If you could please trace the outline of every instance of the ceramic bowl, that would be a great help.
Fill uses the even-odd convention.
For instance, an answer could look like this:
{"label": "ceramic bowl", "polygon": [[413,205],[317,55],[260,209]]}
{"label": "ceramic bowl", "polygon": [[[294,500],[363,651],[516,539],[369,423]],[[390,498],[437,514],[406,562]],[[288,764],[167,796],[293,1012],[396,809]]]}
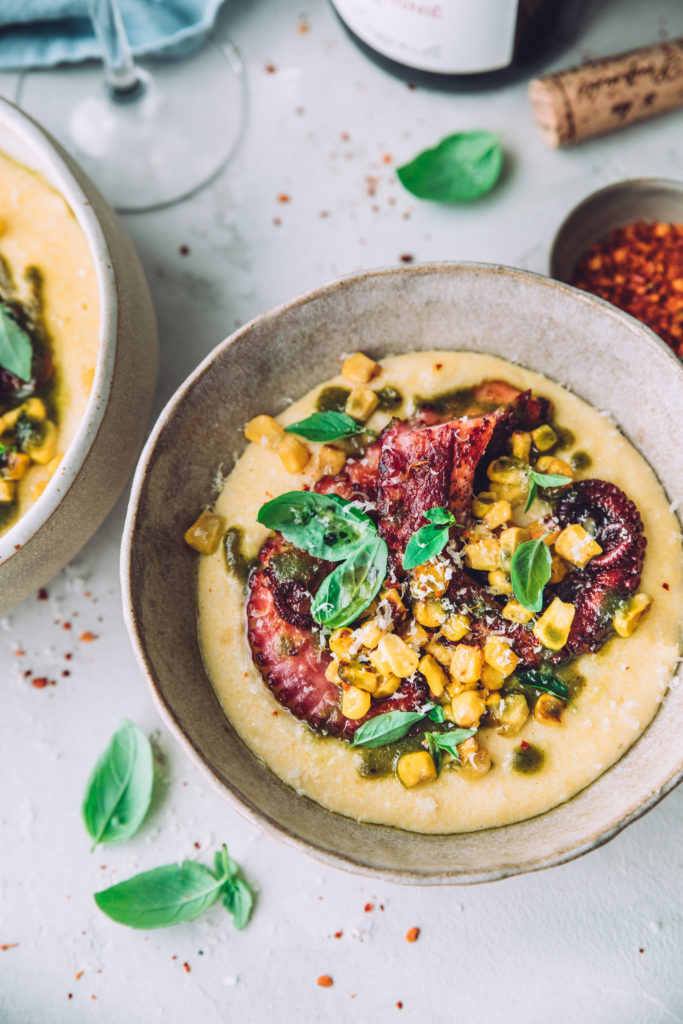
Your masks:
{"label": "ceramic bowl", "polygon": [[671,689],[652,725],[617,764],[576,797],[541,816],[516,824],[469,834],[425,835],[355,822],[302,797],[266,770],[242,743],[224,715],[205,674],[197,641],[195,591],[196,555],[182,541],[189,513],[210,495],[217,466],[227,472],[244,447],[242,427],[251,416],[266,410],[276,415],[294,397],[337,372],[342,352],[360,349],[374,356],[440,347],[492,353],[549,375],[616,419],[627,436],[648,459],[674,502],[683,500],[683,447],[671,430],[683,402],[683,371],[668,349],[643,326],[606,303],[550,279],[507,268],[481,265],[438,265],[364,274],[332,283],[257,318],[215,349],[177,392],[161,416],[137,466],[122,552],[124,612],[138,659],[170,728],[220,788],[251,820],[331,864],[401,881],[428,883],[477,882],[557,864],[601,844],[649,808],[679,781],[683,764],[683,732],[670,726],[683,717],[683,687]]}
{"label": "ceramic bowl", "polygon": [[573,279],[575,268],[581,256],[593,243],[605,237],[613,230],[639,220],[650,222],[683,223],[683,182],[674,180],[651,178],[640,178],[621,181],[594,192],[579,203],[567,216],[556,233],[551,249],[550,266],[550,275],[558,280],[570,283]]}
{"label": "ceramic bowl", "polygon": [[6,100],[0,100],[0,150],[39,172],[67,201],[86,237],[95,266],[100,306],[98,355],[90,397],[80,425],[57,470],[40,498],[0,539],[0,613],[12,607],[52,577],[82,547],[109,512],[130,475],[143,440],[157,373],[157,340],[153,307],[141,265],[120,221],[85,175],[47,132]]}

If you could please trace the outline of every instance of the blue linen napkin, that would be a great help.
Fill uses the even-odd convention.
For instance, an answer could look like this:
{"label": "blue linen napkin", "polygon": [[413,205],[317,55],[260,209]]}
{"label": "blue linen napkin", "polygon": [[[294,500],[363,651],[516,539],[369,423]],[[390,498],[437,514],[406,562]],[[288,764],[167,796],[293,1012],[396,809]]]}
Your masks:
{"label": "blue linen napkin", "polygon": [[[0,70],[47,67],[64,62],[71,63],[101,56],[92,28],[85,0],[0,0]],[[178,54],[186,53],[200,45],[211,30],[217,12],[224,0],[117,0],[133,52],[136,56],[163,51]]]}

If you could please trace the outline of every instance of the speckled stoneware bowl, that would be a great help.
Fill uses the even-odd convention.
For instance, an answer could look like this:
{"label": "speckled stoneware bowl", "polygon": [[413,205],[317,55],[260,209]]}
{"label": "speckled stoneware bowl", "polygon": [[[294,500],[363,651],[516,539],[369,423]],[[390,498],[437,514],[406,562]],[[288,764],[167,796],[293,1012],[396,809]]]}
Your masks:
{"label": "speckled stoneware bowl", "polygon": [[683,404],[683,371],[668,349],[643,326],[609,305],[549,279],[506,268],[481,265],[439,265],[364,274],[332,283],[254,320],[216,348],[179,390],[159,419],[138,466],[125,530],[122,560],[124,611],[137,656],[169,726],[222,790],[250,820],[331,864],[406,882],[457,883],[490,880],[563,862],[604,842],[654,804],[680,780],[683,763],[683,730],[672,725],[683,721],[683,687],[672,687],[650,728],[615,766],[567,803],[526,822],[469,834],[425,835],[359,823],[330,812],[286,786],[259,763],[230,728],[204,672],[197,640],[195,586],[196,555],[182,542],[189,512],[210,495],[217,465],[227,470],[244,447],[242,425],[257,412],[281,412],[290,396],[298,396],[338,371],[341,352],[360,349],[374,356],[440,347],[493,353],[551,376],[612,417],[656,470],[672,501],[683,501],[683,443],[672,433]]}
{"label": "speckled stoneware bowl", "polygon": [[142,444],[157,374],[157,338],[153,307],[140,262],[120,221],[86,176],[47,132],[10,103],[0,98],[0,150],[43,175],[66,200],[85,234],[95,266],[100,306],[98,355],[90,398],[77,431],[58,468],[39,500],[0,539],[0,612],[4,612],[48,580],[74,556],[105,518],[129,477]]}

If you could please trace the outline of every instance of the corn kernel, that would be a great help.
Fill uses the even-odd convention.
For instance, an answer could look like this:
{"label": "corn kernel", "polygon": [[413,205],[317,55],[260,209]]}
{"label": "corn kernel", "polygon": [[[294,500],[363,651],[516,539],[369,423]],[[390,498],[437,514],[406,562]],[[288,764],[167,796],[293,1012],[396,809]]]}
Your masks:
{"label": "corn kernel", "polygon": [[222,517],[205,509],[184,534],[184,540],[189,546],[203,554],[213,554],[218,548],[224,529],[224,521]]}
{"label": "corn kernel", "polygon": [[564,702],[551,694],[547,693],[543,693],[538,698],[534,707],[534,718],[540,724],[557,726],[561,725],[561,716],[564,709]]}
{"label": "corn kernel", "polygon": [[498,691],[503,685],[505,679],[505,675],[489,664],[484,662],[481,673],[481,680],[485,687],[490,691]]}
{"label": "corn kernel", "polygon": [[348,380],[353,383],[360,384],[366,384],[379,372],[381,368],[379,364],[361,352],[358,352],[351,355],[344,360],[342,367],[342,375]]}
{"label": "corn kernel", "polygon": [[394,620],[399,620],[404,619],[407,614],[407,609],[401,598],[399,591],[393,587],[381,591],[379,597],[379,602],[387,601],[391,607],[391,615]]}
{"label": "corn kernel", "polygon": [[31,461],[30,456],[24,453],[10,451],[7,454],[7,460],[2,472],[2,476],[7,480],[15,481],[23,478],[28,470]]}
{"label": "corn kernel", "polygon": [[352,685],[342,689],[341,712],[347,719],[356,720],[363,718],[370,708],[371,704],[371,698],[368,692]]}
{"label": "corn kernel", "polygon": [[435,659],[432,655],[428,654],[423,656],[419,663],[419,670],[425,678],[433,697],[440,697],[443,693],[449,681],[447,676],[440,664]]}
{"label": "corn kernel", "polygon": [[12,503],[16,497],[16,488],[17,486],[15,482],[0,477],[0,503]]}
{"label": "corn kernel", "polygon": [[556,597],[533,627],[533,632],[537,639],[547,648],[551,650],[559,650],[566,644],[575,613],[575,608],[573,604],[563,602]]}
{"label": "corn kernel", "polygon": [[482,650],[478,647],[458,643],[453,649],[450,668],[450,675],[455,683],[471,683],[476,682],[480,679],[483,661]]}
{"label": "corn kernel", "polygon": [[642,618],[652,604],[651,598],[646,593],[638,593],[627,600],[623,607],[618,610],[613,619],[614,628],[619,636],[628,637],[634,633]]}
{"label": "corn kernel", "polygon": [[447,613],[441,601],[434,599],[416,601],[413,606],[413,613],[419,624],[428,628],[436,628],[441,625],[447,617]]}
{"label": "corn kernel", "polygon": [[501,559],[501,551],[498,539],[493,536],[470,542],[462,547],[467,566],[476,570],[491,571],[499,567]]}
{"label": "corn kernel", "polygon": [[475,781],[480,778],[490,770],[491,766],[491,758],[489,752],[485,748],[481,748],[461,759],[461,763],[458,768],[459,774],[468,781]]}
{"label": "corn kernel", "polygon": [[573,469],[566,461],[550,456],[543,456],[537,460],[535,468],[539,473],[546,474],[554,474],[566,476],[573,481],[574,473]]}
{"label": "corn kernel", "polygon": [[456,642],[462,639],[468,633],[470,626],[470,616],[466,614],[452,613],[444,621],[439,635],[452,642]]}
{"label": "corn kernel", "polygon": [[547,546],[552,546],[560,535],[561,530],[549,530],[548,524],[539,520],[528,524],[527,531],[531,539],[542,539]]}
{"label": "corn kernel", "polygon": [[412,596],[417,599],[442,597],[447,591],[449,578],[452,573],[450,566],[443,560],[435,558],[413,569],[413,577],[410,586]]}
{"label": "corn kernel", "polygon": [[45,404],[40,398],[32,397],[25,401],[21,407],[21,411],[32,420],[43,422],[47,417],[47,412]]}
{"label": "corn kernel", "polygon": [[377,619],[370,619],[353,632],[354,645],[370,649],[376,648],[382,637],[386,634],[387,630],[383,628]]}
{"label": "corn kernel", "polygon": [[388,672],[402,678],[408,677],[417,670],[420,658],[417,652],[410,647],[397,635],[392,633],[384,635],[377,646],[377,653],[388,667]]}
{"label": "corn kernel", "polygon": [[562,530],[554,545],[556,553],[573,565],[582,568],[596,555],[601,554],[603,549],[580,524],[570,524]]}
{"label": "corn kernel", "polygon": [[430,754],[426,751],[418,751],[406,754],[399,759],[396,770],[399,779],[406,788],[411,788],[419,784],[436,779],[437,775],[436,767]]}
{"label": "corn kernel", "polygon": [[507,574],[500,569],[492,570],[488,575],[488,582],[489,586],[496,594],[503,595],[512,593],[512,586],[510,578]]}
{"label": "corn kernel", "polygon": [[401,684],[401,679],[393,674],[380,675],[378,683],[373,695],[377,699],[387,697],[394,694]]}
{"label": "corn kernel", "polygon": [[560,583],[570,571],[570,567],[566,561],[557,554],[554,551],[551,556],[551,574],[549,580],[551,584]]}
{"label": "corn kernel", "polygon": [[333,659],[328,665],[325,670],[325,678],[338,686],[341,686],[342,680],[339,674],[339,662]]}
{"label": "corn kernel", "polygon": [[31,440],[24,445],[24,449],[35,463],[42,465],[48,464],[56,454],[58,437],[58,430],[55,424],[49,420],[44,420],[42,427],[40,440],[35,442]]}
{"label": "corn kernel", "polygon": [[515,506],[523,502],[526,498],[528,494],[528,480],[525,474],[517,482],[509,483],[495,482],[491,484],[491,490],[497,500],[504,500],[509,502],[511,506]]}
{"label": "corn kernel", "polygon": [[530,452],[532,435],[527,432],[514,431],[511,438],[512,448],[512,457],[528,464]]}
{"label": "corn kernel", "polygon": [[502,617],[509,621],[525,624],[531,621],[535,614],[515,600],[509,600],[502,611]]}
{"label": "corn kernel", "polygon": [[23,411],[23,406],[19,406],[4,413],[2,417],[2,425],[3,431],[14,428],[19,417]]}
{"label": "corn kernel", "polygon": [[437,636],[430,640],[426,647],[426,651],[442,665],[449,667],[453,650],[452,646]]}
{"label": "corn kernel", "polygon": [[400,626],[398,630],[400,636],[409,646],[416,647],[422,647],[429,641],[430,635],[416,620],[411,618],[405,623]]}
{"label": "corn kernel", "polygon": [[499,539],[501,550],[506,559],[509,559],[520,544],[530,539],[529,534],[525,529],[519,527],[513,526],[501,532]]}
{"label": "corn kernel", "polygon": [[487,469],[487,476],[492,482],[508,484],[517,484],[522,478],[526,479],[528,468],[516,460],[504,456],[493,461]]}
{"label": "corn kernel", "polygon": [[310,458],[310,454],[306,446],[293,435],[287,435],[277,448],[277,452],[286,471],[293,474],[301,472],[307,464]]}
{"label": "corn kernel", "polygon": [[334,476],[341,472],[346,462],[346,455],[342,450],[330,445],[323,444],[318,452],[317,463],[317,469],[321,476]]}
{"label": "corn kernel", "polygon": [[353,388],[349,394],[345,406],[345,413],[354,419],[360,422],[364,422],[369,418],[376,408],[379,402],[377,394],[366,387],[361,385]]}
{"label": "corn kernel", "polygon": [[276,450],[286,437],[283,427],[272,417],[268,415],[259,415],[249,420],[244,429],[245,437],[252,442]]}
{"label": "corn kernel", "polygon": [[491,635],[486,640],[484,645],[483,656],[485,662],[506,677],[513,673],[518,663],[519,659],[511,647],[501,636]]}
{"label": "corn kernel", "polygon": [[529,709],[526,699],[522,694],[512,693],[503,697],[497,707],[489,707],[488,710],[492,725],[496,726],[496,730],[499,735],[507,737],[517,735],[529,718]]}
{"label": "corn kernel", "polygon": [[376,691],[379,681],[378,673],[369,670],[363,665],[355,660],[351,662],[340,662],[338,671],[342,681],[347,684],[372,694]]}
{"label": "corn kernel", "polygon": [[482,696],[476,691],[466,691],[457,695],[452,699],[451,707],[456,724],[464,728],[469,728],[478,726],[481,718],[485,710],[485,702]]}
{"label": "corn kernel", "polygon": [[483,517],[483,522],[489,529],[494,530],[510,521],[512,517],[512,510],[509,501],[496,501],[488,510]]}
{"label": "corn kernel", "polygon": [[467,739],[457,746],[457,750],[459,758],[464,759],[479,751],[479,744],[475,736],[472,736]]}
{"label": "corn kernel", "polygon": [[332,633],[329,639],[328,644],[330,650],[335,657],[340,660],[347,661],[352,657],[352,651],[354,647],[355,639],[353,631],[346,627],[340,627]]}
{"label": "corn kernel", "polygon": [[482,492],[472,499],[472,512],[475,517],[482,518],[488,511],[495,502],[495,496],[490,492]]}
{"label": "corn kernel", "polygon": [[537,450],[544,452],[549,450],[558,442],[558,437],[555,431],[549,425],[545,424],[531,431],[531,437]]}

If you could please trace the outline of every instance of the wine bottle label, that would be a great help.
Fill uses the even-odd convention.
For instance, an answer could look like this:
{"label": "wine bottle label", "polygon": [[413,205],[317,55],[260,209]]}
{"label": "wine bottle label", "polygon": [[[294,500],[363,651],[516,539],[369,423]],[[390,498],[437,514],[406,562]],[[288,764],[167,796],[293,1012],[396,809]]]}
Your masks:
{"label": "wine bottle label", "polygon": [[342,19],[361,40],[381,54],[406,66],[421,70],[446,74],[477,74],[506,68],[512,62],[519,0],[443,0],[433,3],[428,0],[331,0]]}

